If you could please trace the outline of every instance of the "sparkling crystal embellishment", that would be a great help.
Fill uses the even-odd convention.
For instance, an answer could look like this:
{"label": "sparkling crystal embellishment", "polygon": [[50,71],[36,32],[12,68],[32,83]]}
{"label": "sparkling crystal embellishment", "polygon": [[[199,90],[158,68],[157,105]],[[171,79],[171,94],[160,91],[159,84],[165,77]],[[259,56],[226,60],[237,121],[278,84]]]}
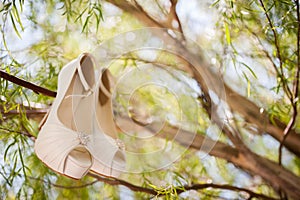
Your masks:
{"label": "sparkling crystal embellishment", "polygon": [[125,145],[123,141],[119,139],[117,139],[115,141],[117,146],[120,148],[118,149],[125,150]]}
{"label": "sparkling crystal embellishment", "polygon": [[84,133],[80,132],[78,134],[78,138],[80,142],[80,144],[85,145],[87,145],[87,142],[90,140],[89,135],[88,135]]}

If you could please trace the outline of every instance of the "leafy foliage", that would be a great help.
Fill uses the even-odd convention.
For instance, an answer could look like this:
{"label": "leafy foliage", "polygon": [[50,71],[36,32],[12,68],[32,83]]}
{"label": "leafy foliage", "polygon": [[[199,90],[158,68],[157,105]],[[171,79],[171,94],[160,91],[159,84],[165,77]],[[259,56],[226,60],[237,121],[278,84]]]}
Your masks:
{"label": "leafy foliage", "polygon": [[[227,160],[190,149],[186,150],[179,144],[168,139],[154,138],[144,143],[120,133],[120,137],[128,144],[135,144],[128,147],[135,152],[154,151],[162,147],[167,154],[143,160],[128,156],[128,166],[141,173],[123,174],[121,178],[134,184],[154,190],[157,195],[130,190],[126,187],[99,182],[88,176],[79,181],[74,181],[54,173],[42,164],[33,152],[34,138],[38,135],[39,123],[54,99],[32,91],[0,78],[0,148],[3,153],[0,157],[0,199],[99,199],[118,199],[122,197],[149,198],[182,199],[199,198],[204,199],[225,198],[245,199],[250,197],[242,192],[232,192],[211,188],[200,190],[185,190],[184,186],[196,183],[215,183],[250,188],[256,192],[265,194],[270,197],[278,197],[278,190],[257,176],[251,176],[243,170],[236,167]],[[185,37],[191,37],[206,50],[207,57],[211,58],[212,70],[221,72],[225,83],[238,93],[258,106],[262,113],[268,113],[268,122],[277,127],[287,126],[293,118],[295,122],[289,130],[299,134],[300,129],[299,116],[296,111],[299,110],[299,44],[299,13],[296,1],[253,0],[249,1],[218,0],[213,3],[209,1],[191,1],[192,9],[181,1],[177,2],[178,25],[182,26]],[[125,31],[143,27],[137,19],[106,2],[82,0],[78,1],[63,0],[39,1],[5,0],[0,3],[1,22],[0,69],[10,74],[54,91],[57,89],[57,76],[62,67],[81,52],[92,51],[101,42]],[[180,125],[187,131],[195,131],[197,135],[205,136],[233,147],[232,138],[219,127],[215,127],[200,97],[205,95],[204,91],[188,73],[183,71],[183,64],[175,57],[160,51],[155,60],[148,60],[137,54],[126,55],[111,65],[110,70],[116,78],[130,70],[137,70],[133,80],[120,84],[126,89],[133,87],[134,82],[147,79],[161,83],[170,83],[177,96],[161,87],[145,87],[135,90],[134,96],[129,96],[120,89],[116,94],[115,103],[115,112],[120,116],[128,115],[128,105],[134,109],[129,111],[129,116],[140,122],[166,122],[175,126],[181,120],[186,123]],[[227,121],[238,128],[239,136],[248,148],[268,160],[278,161],[278,157],[282,151],[282,165],[296,176],[300,175],[299,157],[286,149],[280,150],[281,142],[270,136],[267,130],[262,130],[237,111],[228,109]],[[152,6],[144,8],[143,12],[160,13],[160,17],[154,16],[151,20],[158,20],[172,11],[172,1],[151,1]],[[148,170],[166,161],[182,150],[183,154],[174,164],[156,171]],[[205,24],[199,17],[198,9],[206,10],[204,19],[210,22],[202,32],[198,32]],[[151,72],[144,73],[141,66],[152,63]],[[133,1],[136,8],[147,5]],[[166,22],[161,22],[161,26],[168,26]],[[139,132],[131,133],[138,136]]]}

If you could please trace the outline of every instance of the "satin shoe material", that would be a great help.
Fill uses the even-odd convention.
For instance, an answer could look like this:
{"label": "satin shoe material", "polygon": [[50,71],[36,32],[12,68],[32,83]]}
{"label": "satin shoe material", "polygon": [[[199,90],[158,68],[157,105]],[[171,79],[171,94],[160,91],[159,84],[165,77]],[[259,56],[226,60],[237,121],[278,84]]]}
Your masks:
{"label": "satin shoe material", "polygon": [[[35,143],[35,151],[38,158],[53,170],[59,173],[75,179],[81,179],[89,170],[102,175],[116,177],[125,169],[125,147],[122,141],[117,138],[115,125],[113,120],[112,111],[110,88],[106,88],[103,82],[107,75],[106,73],[101,73],[99,84],[95,85],[94,64],[93,57],[89,54],[83,54],[65,66],[61,71],[58,78],[58,87],[57,96],[53,103],[52,107],[48,116],[42,127]],[[102,98],[106,98],[106,103],[101,102]]]}

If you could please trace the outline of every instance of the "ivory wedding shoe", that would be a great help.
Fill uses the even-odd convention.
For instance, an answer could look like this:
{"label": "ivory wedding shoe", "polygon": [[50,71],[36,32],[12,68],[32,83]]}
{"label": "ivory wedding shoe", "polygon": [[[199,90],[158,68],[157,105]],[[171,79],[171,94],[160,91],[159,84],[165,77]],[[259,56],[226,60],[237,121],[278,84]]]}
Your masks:
{"label": "ivory wedding shoe", "polygon": [[93,150],[93,154],[94,160],[91,170],[92,171],[99,174],[111,177],[115,177],[119,176],[121,172],[125,170],[125,146],[123,142],[117,137],[117,133],[115,123],[113,119],[112,99],[110,90],[112,82],[111,75],[108,70],[103,70],[100,76],[99,81],[99,85],[95,88],[99,88],[95,94],[96,99],[95,104],[96,107],[94,121],[95,119],[94,129],[93,133],[95,138],[97,138],[97,141],[101,141],[101,143],[97,143],[96,149]]}
{"label": "ivory wedding shoe", "polygon": [[51,169],[59,173],[75,179],[80,179],[90,170],[102,175],[112,177],[118,176],[125,166],[125,150],[123,142],[117,139],[116,129],[113,118],[110,89],[109,71],[104,71],[101,75],[99,83],[96,88],[94,69],[94,62],[91,54],[83,54],[65,66],[61,71],[58,78],[58,89],[57,96],[36,140],[35,145],[35,151],[39,159],[45,163]]}
{"label": "ivory wedding shoe", "polygon": [[38,158],[46,164],[51,169],[59,173],[75,179],[81,179],[88,171],[93,163],[93,159],[91,155],[90,147],[88,145],[92,136],[92,114],[94,97],[93,92],[95,84],[94,65],[93,60],[90,54],[83,54],[65,66],[61,71],[58,77],[58,87],[57,96],[53,103],[52,107],[46,120],[43,125],[35,143],[35,151]]}

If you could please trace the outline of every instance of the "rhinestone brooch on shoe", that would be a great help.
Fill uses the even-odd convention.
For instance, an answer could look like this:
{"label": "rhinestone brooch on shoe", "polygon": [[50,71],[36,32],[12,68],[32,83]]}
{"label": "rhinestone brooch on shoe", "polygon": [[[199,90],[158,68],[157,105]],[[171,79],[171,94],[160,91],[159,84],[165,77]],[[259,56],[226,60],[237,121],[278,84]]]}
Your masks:
{"label": "rhinestone brooch on shoe", "polygon": [[81,132],[78,133],[78,138],[80,142],[80,144],[84,145],[85,146],[86,146],[90,139],[89,135]]}
{"label": "rhinestone brooch on shoe", "polygon": [[125,150],[125,145],[123,141],[119,139],[117,139],[115,141],[117,146],[120,148],[118,149]]}

